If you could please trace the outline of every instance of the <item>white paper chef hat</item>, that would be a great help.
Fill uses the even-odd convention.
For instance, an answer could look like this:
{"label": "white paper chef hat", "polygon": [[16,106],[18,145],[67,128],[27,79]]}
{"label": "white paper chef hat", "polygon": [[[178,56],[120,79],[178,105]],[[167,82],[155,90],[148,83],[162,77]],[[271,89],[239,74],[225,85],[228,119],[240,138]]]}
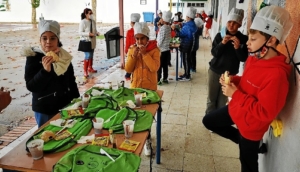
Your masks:
{"label": "white paper chef hat", "polygon": [[227,22],[230,21],[234,21],[240,24],[241,26],[242,24],[242,23],[244,16],[244,10],[242,9],[232,8],[227,18]]}
{"label": "white paper chef hat", "polygon": [[147,24],[148,23],[142,22],[136,22],[134,25],[134,35],[138,34],[142,34],[148,37],[149,38],[150,29],[149,28]]}
{"label": "white paper chef hat", "polygon": [[38,28],[40,36],[44,33],[44,32],[49,31],[55,34],[58,38],[59,40],[60,38],[60,26],[58,22],[53,20],[40,20],[38,26]]}
{"label": "white paper chef hat", "polygon": [[190,18],[194,19],[196,14],[196,9],[191,7],[191,8],[188,9],[186,16]]}
{"label": "white paper chef hat", "polygon": [[208,11],[207,14],[208,16],[213,15],[211,11]]}
{"label": "white paper chef hat", "polygon": [[178,20],[178,16],[176,16],[178,15],[174,16],[174,20],[173,21],[177,22]]}
{"label": "white paper chef hat", "polygon": [[201,27],[204,23],[202,19],[200,18],[195,18],[194,21],[197,27]]}
{"label": "white paper chef hat", "polygon": [[293,26],[289,12],[282,8],[277,6],[267,6],[258,11],[254,19],[250,28],[256,30],[261,31],[277,38],[278,39],[280,44],[282,44],[285,40],[290,32]]}
{"label": "white paper chef hat", "polygon": [[162,13],[162,11],[161,10],[157,10],[157,14]]}
{"label": "white paper chef hat", "polygon": [[131,16],[131,22],[139,22],[139,21],[141,17],[142,16],[138,13],[132,13]]}
{"label": "white paper chef hat", "polygon": [[163,11],[162,16],[163,21],[168,22],[170,22],[171,21],[172,13],[170,10],[168,11]]}

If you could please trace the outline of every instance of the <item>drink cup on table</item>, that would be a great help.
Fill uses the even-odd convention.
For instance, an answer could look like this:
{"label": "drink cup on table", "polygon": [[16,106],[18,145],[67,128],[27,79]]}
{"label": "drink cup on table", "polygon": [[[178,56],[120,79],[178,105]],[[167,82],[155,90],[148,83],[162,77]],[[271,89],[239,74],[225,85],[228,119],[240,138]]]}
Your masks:
{"label": "drink cup on table", "polygon": [[93,125],[95,134],[101,134],[103,126],[104,119],[102,118],[96,118],[95,117],[96,121],[93,120]]}
{"label": "drink cup on table", "polygon": [[82,97],[82,108],[87,108],[90,100],[90,95],[86,94],[83,94]]}
{"label": "drink cup on table", "polygon": [[141,108],[142,106],[142,94],[135,94],[135,98],[136,108]]}
{"label": "drink cup on table", "polygon": [[134,129],[134,121],[132,120],[124,120],[123,123],[125,138],[128,139],[132,137]]}
{"label": "drink cup on table", "polygon": [[27,148],[28,147],[30,154],[31,154],[33,159],[36,160],[41,159],[43,156],[43,151],[44,141],[41,139],[36,139],[31,141],[27,144]]}

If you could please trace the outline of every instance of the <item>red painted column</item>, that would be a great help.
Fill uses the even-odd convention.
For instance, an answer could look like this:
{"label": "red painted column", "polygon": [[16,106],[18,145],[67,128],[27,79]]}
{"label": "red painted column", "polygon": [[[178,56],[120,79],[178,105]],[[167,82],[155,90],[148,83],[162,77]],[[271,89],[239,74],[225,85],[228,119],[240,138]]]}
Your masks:
{"label": "red painted column", "polygon": [[[120,35],[123,36],[124,36],[124,25],[123,10],[123,0],[119,0],[119,21]],[[124,38],[121,38],[120,41],[120,64],[122,69],[124,69],[125,64],[125,60],[124,45]]]}

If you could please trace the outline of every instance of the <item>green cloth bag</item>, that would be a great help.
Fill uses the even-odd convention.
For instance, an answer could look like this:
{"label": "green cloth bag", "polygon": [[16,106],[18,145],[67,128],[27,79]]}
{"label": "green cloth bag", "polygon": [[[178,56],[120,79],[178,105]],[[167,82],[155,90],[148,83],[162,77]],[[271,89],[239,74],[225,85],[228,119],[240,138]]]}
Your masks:
{"label": "green cloth bag", "polygon": [[[73,135],[62,140],[55,140],[53,139],[49,141],[44,143],[44,153],[47,153],[60,152],[70,148],[74,145],[77,144],[77,140],[79,140],[81,136],[84,136],[88,134],[92,128],[92,121],[89,119],[84,120],[80,119],[79,118],[75,125],[71,128],[66,129]],[[27,147],[27,143],[32,140],[38,138],[40,138],[41,134],[45,131],[51,131],[55,133],[61,130],[64,127],[59,127],[52,125],[49,124],[43,128],[27,140],[26,145],[26,150],[29,151]]]}
{"label": "green cloth bag", "polygon": [[[53,168],[53,172],[68,172],[72,171],[77,172],[116,172],[120,171],[125,172],[134,172],[138,171],[141,162],[141,158],[133,153],[122,151],[117,149],[97,146],[91,145],[83,145],[72,150],[66,154],[55,164]],[[101,148],[107,152],[115,161],[112,161],[108,156],[99,153]]]}
{"label": "green cloth bag", "polygon": [[143,110],[134,110],[130,108],[126,107],[118,111],[117,110],[109,109],[103,109],[99,111],[96,115],[96,117],[100,117],[104,119],[103,129],[111,129],[116,133],[124,133],[123,126],[123,121],[126,120],[133,120],[135,121],[134,128],[134,132],[138,132],[148,130],[151,128],[153,121],[153,116],[149,111]]}
{"label": "green cloth bag", "polygon": [[92,90],[95,89],[100,91],[104,90],[104,92],[105,94],[110,96],[120,105],[121,105],[127,102],[125,101],[131,100],[134,102],[135,102],[135,98],[134,96],[135,92],[138,93],[145,93],[146,96],[142,98],[142,104],[149,104],[156,103],[160,102],[161,99],[160,98],[156,91],[140,88],[136,88],[132,89],[125,87],[121,87],[116,90],[106,89],[96,88],[98,87],[93,87],[90,89],[85,93],[90,94],[91,94]]}

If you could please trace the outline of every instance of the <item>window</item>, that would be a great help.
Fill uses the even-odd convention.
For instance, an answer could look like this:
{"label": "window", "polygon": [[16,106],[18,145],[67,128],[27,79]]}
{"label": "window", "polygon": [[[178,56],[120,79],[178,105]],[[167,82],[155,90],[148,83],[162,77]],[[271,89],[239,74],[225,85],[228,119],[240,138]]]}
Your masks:
{"label": "window", "polygon": [[140,5],[146,5],[147,4],[147,0],[140,0]]}
{"label": "window", "polygon": [[[184,3],[172,3],[172,6],[175,7],[176,7],[176,5],[179,7],[184,7]],[[168,7],[170,7],[170,3],[168,3]]]}
{"label": "window", "polygon": [[214,20],[217,21],[218,13],[218,7],[219,5],[218,0],[211,0],[211,11],[213,15]]}
{"label": "window", "polygon": [[205,3],[187,3],[187,7],[205,7]]}

